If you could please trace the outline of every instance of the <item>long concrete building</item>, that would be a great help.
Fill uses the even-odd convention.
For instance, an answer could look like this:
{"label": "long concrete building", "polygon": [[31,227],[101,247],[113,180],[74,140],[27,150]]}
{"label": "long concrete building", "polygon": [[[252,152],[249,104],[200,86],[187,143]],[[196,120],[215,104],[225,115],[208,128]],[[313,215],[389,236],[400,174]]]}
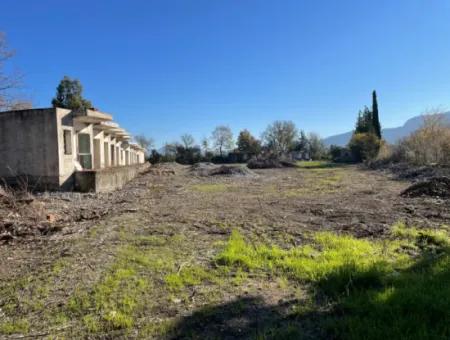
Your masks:
{"label": "long concrete building", "polygon": [[45,108],[0,112],[0,179],[9,184],[26,181],[29,186],[41,190],[107,191],[120,187],[138,173],[145,162],[145,150],[136,144],[130,142],[132,136],[114,122],[111,115],[94,110],[75,111],[59,108]]}

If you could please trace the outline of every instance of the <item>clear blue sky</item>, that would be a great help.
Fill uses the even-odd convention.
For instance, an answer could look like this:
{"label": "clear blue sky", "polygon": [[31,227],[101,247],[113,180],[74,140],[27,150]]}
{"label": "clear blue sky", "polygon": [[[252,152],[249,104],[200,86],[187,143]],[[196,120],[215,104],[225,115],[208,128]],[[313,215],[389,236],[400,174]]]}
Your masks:
{"label": "clear blue sky", "polygon": [[236,135],[240,129],[247,128],[258,136],[272,120],[293,120],[299,127],[325,136],[351,130],[358,110],[371,102],[371,90],[378,90],[381,120],[384,127],[400,125],[408,118],[434,106],[450,107],[450,0],[380,0],[376,1],[316,0],[82,0],[72,1],[50,0],[1,0],[0,30],[6,32],[11,46],[18,50],[14,62],[26,75],[26,90],[38,107],[48,107],[59,81],[64,75],[79,78],[84,85],[86,97],[102,110],[113,114],[118,122],[134,134],[144,133],[155,138],[159,144],[175,140],[183,133],[190,132],[198,139],[208,136],[217,124],[229,125]]}

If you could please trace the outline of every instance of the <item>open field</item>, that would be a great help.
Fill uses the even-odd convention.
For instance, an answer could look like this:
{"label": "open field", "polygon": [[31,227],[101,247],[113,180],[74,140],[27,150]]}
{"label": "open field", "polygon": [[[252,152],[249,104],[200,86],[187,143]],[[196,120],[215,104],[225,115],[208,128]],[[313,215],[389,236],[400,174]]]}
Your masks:
{"label": "open field", "polygon": [[[411,182],[393,180],[388,175],[351,166],[337,166],[321,163],[301,163],[298,168],[263,170],[254,170],[257,176],[225,176],[197,177],[182,165],[167,165],[175,170],[175,175],[163,176],[150,172],[136,179],[120,192],[114,194],[77,196],[86,203],[49,203],[55,214],[70,215],[69,208],[81,205],[85,212],[98,208],[97,218],[74,218],[70,226],[52,234],[14,240],[0,246],[0,338],[16,338],[21,335],[54,339],[85,338],[302,339],[389,339],[441,339],[450,337],[450,271],[449,248],[450,200],[429,197],[407,198],[399,195]],[[43,196],[37,199],[45,203],[48,197]]]}

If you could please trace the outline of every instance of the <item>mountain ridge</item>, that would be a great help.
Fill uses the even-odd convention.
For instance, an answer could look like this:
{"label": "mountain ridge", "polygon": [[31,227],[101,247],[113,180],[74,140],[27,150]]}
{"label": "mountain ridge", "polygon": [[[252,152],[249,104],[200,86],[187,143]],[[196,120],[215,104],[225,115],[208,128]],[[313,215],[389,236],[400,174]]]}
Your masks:
{"label": "mountain ridge", "polygon": [[[407,120],[402,126],[390,128],[386,128],[382,129],[382,136],[387,142],[392,144],[396,142],[400,139],[405,137],[418,129],[422,126],[423,122],[423,115],[418,115],[420,116],[415,116]],[[353,131],[343,133],[339,134],[330,136],[324,139],[324,143],[328,146],[332,145],[343,146],[347,145],[347,144],[351,138]],[[445,119],[450,125],[450,111],[443,113]]]}

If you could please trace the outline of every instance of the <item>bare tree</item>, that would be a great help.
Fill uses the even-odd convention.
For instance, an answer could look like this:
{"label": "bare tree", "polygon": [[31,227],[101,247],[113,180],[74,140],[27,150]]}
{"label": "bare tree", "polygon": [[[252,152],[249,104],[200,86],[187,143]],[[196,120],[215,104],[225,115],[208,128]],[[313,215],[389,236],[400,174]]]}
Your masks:
{"label": "bare tree", "polygon": [[226,151],[230,150],[233,146],[233,136],[232,132],[230,128],[226,126],[217,126],[213,132],[212,135],[212,140],[214,141],[214,145],[217,150],[218,150],[221,157],[223,156],[223,152]]}
{"label": "bare tree", "polygon": [[150,137],[147,137],[143,135],[138,135],[134,137],[134,139],[138,145],[139,145],[146,150],[146,153],[149,154],[151,149],[154,145],[154,139]]}
{"label": "bare tree", "polygon": [[19,88],[22,84],[22,76],[20,73],[16,72],[7,73],[5,69],[5,64],[14,56],[15,52],[9,48],[7,43],[6,36],[3,32],[0,32],[0,111],[7,110],[29,108],[31,107],[31,102],[26,100],[21,99],[18,95],[13,92],[15,90]]}
{"label": "bare tree", "polygon": [[204,137],[201,142],[201,145],[203,149],[204,153],[208,152],[210,148],[210,146],[209,139],[206,137]]}
{"label": "bare tree", "polygon": [[294,146],[295,141],[298,135],[298,131],[295,125],[292,121],[275,121],[267,127],[263,134],[262,133],[262,138],[265,142],[268,147],[273,151],[280,154],[286,153],[291,150]]}
{"label": "bare tree", "polygon": [[418,165],[426,165],[435,163],[445,165],[450,165],[450,125],[440,109],[427,111],[423,116],[423,123],[422,127],[414,132],[410,135],[399,142],[396,148],[396,157]]}
{"label": "bare tree", "polygon": [[184,134],[181,136],[181,140],[186,150],[187,149],[192,148],[194,146],[195,142],[195,140],[193,136],[189,134]]}

